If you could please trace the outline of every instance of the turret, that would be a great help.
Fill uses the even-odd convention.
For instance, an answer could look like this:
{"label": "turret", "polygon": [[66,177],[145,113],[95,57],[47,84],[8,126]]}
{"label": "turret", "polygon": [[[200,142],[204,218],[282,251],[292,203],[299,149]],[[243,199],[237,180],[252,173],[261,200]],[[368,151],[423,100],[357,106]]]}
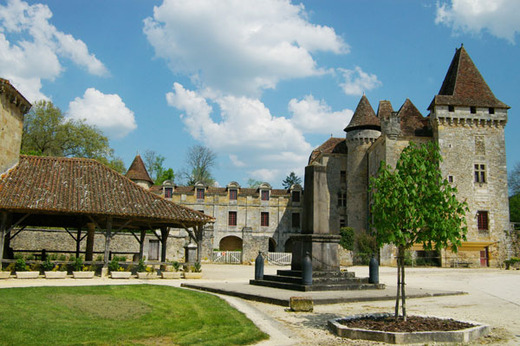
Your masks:
{"label": "turret", "polygon": [[126,177],[133,181],[137,184],[141,186],[146,189],[150,189],[150,188],[154,183],[148,173],[144,163],[140,155],[137,155],[131,165],[126,174]]}

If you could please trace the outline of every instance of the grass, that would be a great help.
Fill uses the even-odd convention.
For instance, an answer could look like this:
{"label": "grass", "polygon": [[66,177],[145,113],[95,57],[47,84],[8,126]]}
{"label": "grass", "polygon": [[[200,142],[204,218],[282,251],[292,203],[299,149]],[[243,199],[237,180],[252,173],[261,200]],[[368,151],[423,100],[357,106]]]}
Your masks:
{"label": "grass", "polygon": [[130,285],[126,286],[58,287],[44,287],[0,289],[0,345],[65,345],[77,344],[100,345],[135,345],[240,345],[254,343],[268,337],[241,313],[229,306],[226,302],[215,296],[171,287],[148,285]]}

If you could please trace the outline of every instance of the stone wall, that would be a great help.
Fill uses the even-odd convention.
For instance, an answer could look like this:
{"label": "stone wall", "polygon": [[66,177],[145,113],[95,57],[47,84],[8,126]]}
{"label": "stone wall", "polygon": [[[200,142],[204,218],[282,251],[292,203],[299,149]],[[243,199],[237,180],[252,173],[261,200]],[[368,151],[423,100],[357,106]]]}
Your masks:
{"label": "stone wall", "polygon": [[19,108],[8,99],[9,94],[5,92],[1,92],[0,95],[0,173],[2,173],[13,166],[18,160],[20,152],[23,129],[23,115]]}

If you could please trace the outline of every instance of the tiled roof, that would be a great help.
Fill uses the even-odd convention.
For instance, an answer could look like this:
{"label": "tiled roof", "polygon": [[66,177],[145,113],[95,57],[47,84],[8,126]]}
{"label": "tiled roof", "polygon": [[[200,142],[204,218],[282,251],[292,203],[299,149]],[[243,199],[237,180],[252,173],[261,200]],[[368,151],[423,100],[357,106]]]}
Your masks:
{"label": "tiled roof", "polygon": [[147,171],[144,163],[140,155],[137,155],[134,159],[132,163],[125,176],[129,179],[132,180],[139,180],[149,182],[153,185],[153,181],[149,175]]}
{"label": "tiled roof", "polygon": [[136,219],[146,223],[161,222],[169,225],[178,224],[204,224],[214,219],[198,212],[175,204],[142,188],[122,175],[94,160],[88,159],[76,158],[21,156],[18,164],[0,177],[0,209],[16,212],[31,212],[41,214],[49,213],[54,214],[97,215]]}
{"label": "tiled roof", "polygon": [[314,162],[323,154],[333,154],[331,153],[346,154],[347,152],[347,148],[345,138],[330,137],[330,138],[317,148],[313,150],[309,158],[308,164],[312,164]]}
{"label": "tiled roof", "polygon": [[[228,191],[228,187],[207,187],[205,191],[205,195],[227,195]],[[193,195],[195,192],[195,186],[175,186],[173,193],[176,194],[180,194]],[[238,194],[242,196],[250,196],[257,197],[259,196],[259,192],[258,188],[246,188],[240,187]],[[271,196],[285,196],[290,194],[289,190],[281,189],[271,189]],[[162,194],[162,186],[154,186],[149,190],[157,194]]]}
{"label": "tiled roof", "polygon": [[456,52],[444,80],[439,92],[432,101],[428,109],[432,109],[436,105],[470,106],[481,107],[510,108],[507,105],[497,99],[474,64],[463,46],[461,46]]}
{"label": "tiled roof", "polygon": [[376,129],[380,130],[381,126],[379,118],[377,118],[375,113],[370,103],[364,94],[359,102],[359,103],[349,124],[344,130],[346,132],[357,129]]}
{"label": "tiled roof", "polygon": [[390,101],[384,100],[383,100],[379,102],[379,105],[377,113],[377,117],[380,119],[385,119],[390,117],[393,111],[393,108]]}
{"label": "tiled roof", "polygon": [[405,136],[431,136],[432,130],[429,122],[427,118],[423,117],[422,115],[412,102],[408,98],[397,113],[400,119],[401,134]]}

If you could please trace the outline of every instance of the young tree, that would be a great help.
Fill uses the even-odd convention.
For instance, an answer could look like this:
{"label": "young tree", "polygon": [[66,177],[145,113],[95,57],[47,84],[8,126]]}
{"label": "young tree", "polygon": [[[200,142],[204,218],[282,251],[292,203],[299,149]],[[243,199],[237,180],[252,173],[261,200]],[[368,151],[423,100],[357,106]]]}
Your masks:
{"label": "young tree", "polygon": [[262,183],[261,181],[251,178],[249,178],[247,182],[248,187],[251,188],[258,188]]}
{"label": "young tree", "polygon": [[143,160],[145,164],[147,170],[153,180],[155,185],[160,185],[166,180],[174,180],[175,176],[174,172],[172,168],[165,169],[163,165],[165,157],[159,154],[152,150],[146,150],[143,156]]}
{"label": "young tree", "polygon": [[467,232],[465,214],[468,210],[466,202],[461,202],[456,199],[457,190],[442,178],[439,165],[442,159],[438,147],[435,143],[431,142],[426,144],[418,145],[412,143],[403,150],[394,171],[382,161],[377,177],[371,179],[372,200],[373,204],[371,209],[372,217],[371,225],[374,229],[377,241],[380,246],[384,244],[394,244],[397,248],[397,292],[395,310],[395,317],[399,318],[399,302],[401,299],[402,317],[406,321],[406,304],[404,254],[415,244],[422,244],[425,250],[439,249],[449,247],[456,252]]}
{"label": "young tree", "polygon": [[517,162],[514,168],[510,173],[508,178],[510,193],[511,191],[511,196],[520,194],[520,162]]}
{"label": "young tree", "polygon": [[292,172],[283,180],[282,185],[285,189],[289,189],[292,185],[297,184],[301,184],[302,180],[301,178],[297,176],[294,172]]}
{"label": "young tree", "polygon": [[49,101],[42,100],[36,102],[24,119],[24,129],[22,137],[22,145],[21,152],[25,154],[48,156],[83,157],[95,159],[120,172],[124,172],[124,165],[121,159],[114,157],[113,149],[109,147],[108,138],[98,129],[81,121],[70,119],[66,119],[59,108],[55,106]]}
{"label": "young tree", "polygon": [[211,173],[211,169],[215,166],[217,157],[215,153],[209,148],[199,145],[195,145],[189,148],[186,159],[187,171],[183,172],[184,179],[186,180],[187,185],[194,185],[198,182],[202,182],[206,185],[213,185],[215,181],[214,180]]}

